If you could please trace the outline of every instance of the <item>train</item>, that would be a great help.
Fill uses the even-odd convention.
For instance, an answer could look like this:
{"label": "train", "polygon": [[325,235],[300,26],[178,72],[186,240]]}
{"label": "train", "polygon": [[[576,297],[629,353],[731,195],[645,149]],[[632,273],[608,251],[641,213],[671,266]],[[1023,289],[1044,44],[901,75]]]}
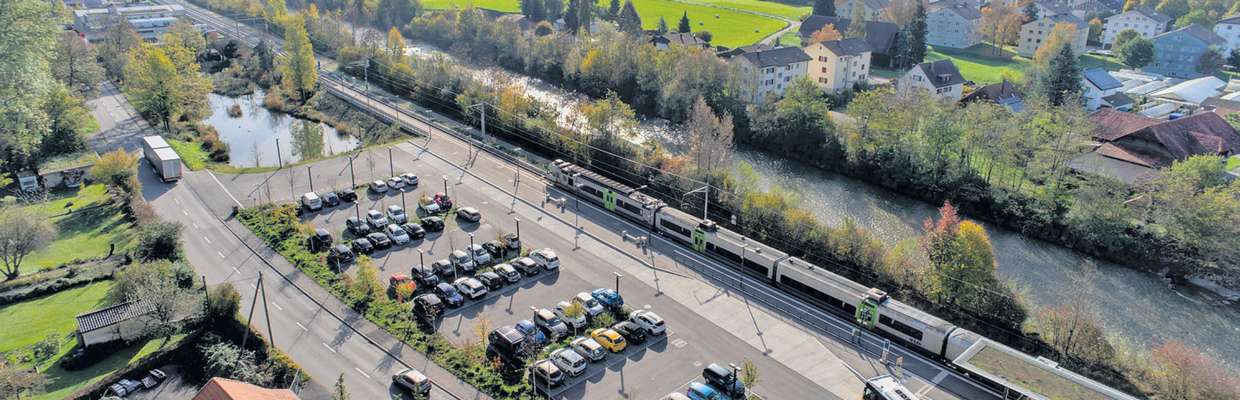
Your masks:
{"label": "train", "polygon": [[980,369],[966,359],[988,348],[1048,371],[1065,380],[1074,382],[1103,395],[1098,398],[1131,399],[1135,398],[1061,368],[1048,360],[1029,356],[890,297],[880,289],[866,286],[758,241],[750,239],[710,221],[686,213],[636,189],[569,162],[557,159],[550,164],[549,180],[556,186],[664,237],[684,245],[696,252],[722,260],[748,274],[762,278],[771,284],[830,312],[843,317],[862,328],[876,332],[959,371],[994,390],[1002,396],[1010,399],[1043,398],[1032,386]]}

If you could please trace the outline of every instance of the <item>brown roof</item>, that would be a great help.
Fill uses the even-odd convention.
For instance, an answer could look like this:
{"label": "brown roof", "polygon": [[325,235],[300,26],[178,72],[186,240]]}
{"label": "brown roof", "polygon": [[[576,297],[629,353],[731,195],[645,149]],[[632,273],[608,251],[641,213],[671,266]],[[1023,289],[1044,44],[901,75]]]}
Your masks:
{"label": "brown roof", "polygon": [[1175,161],[1182,160],[1194,155],[1236,153],[1240,148],[1240,134],[1218,114],[1211,112],[1203,112],[1170,121],[1161,121],[1105,109],[1091,115],[1091,119],[1100,124],[1100,129],[1094,136],[1105,143],[1094,151],[1104,156],[1154,168],[1166,167]]}
{"label": "brown roof", "polygon": [[1138,133],[1155,139],[1166,147],[1176,159],[1181,160],[1193,155],[1202,154],[1218,154],[1224,151],[1235,151],[1240,145],[1240,135],[1218,114],[1211,112],[1202,112],[1152,126]]}
{"label": "brown roof", "polygon": [[267,389],[244,382],[222,378],[214,377],[199,390],[192,400],[299,400],[299,396],[287,389]]}
{"label": "brown roof", "polygon": [[1158,123],[1158,120],[1131,113],[1119,111],[1107,108],[1103,108],[1090,115],[1089,119],[1095,123],[1098,128],[1094,135],[1096,139],[1104,141],[1113,141],[1136,131]]}

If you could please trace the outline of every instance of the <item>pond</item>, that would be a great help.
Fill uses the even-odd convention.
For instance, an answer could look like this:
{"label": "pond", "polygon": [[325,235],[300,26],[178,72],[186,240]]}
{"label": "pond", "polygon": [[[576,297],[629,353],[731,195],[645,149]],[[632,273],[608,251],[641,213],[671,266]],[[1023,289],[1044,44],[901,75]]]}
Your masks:
{"label": "pond", "polygon": [[[229,145],[229,164],[236,167],[270,167],[295,163],[299,161],[325,157],[355,149],[360,145],[360,141],[352,136],[340,133],[328,125],[298,118],[291,115],[267,109],[263,105],[264,92],[260,90],[250,94],[233,98],[210,93],[209,100],[213,114],[205,121],[216,128],[222,140]],[[229,108],[235,105],[241,109],[241,115],[237,117],[229,116]]]}

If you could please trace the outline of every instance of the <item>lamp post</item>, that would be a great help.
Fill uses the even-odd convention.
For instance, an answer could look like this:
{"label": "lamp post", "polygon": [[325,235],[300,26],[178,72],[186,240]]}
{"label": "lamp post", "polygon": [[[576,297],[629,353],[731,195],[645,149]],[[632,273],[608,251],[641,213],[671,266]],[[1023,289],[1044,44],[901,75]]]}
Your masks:
{"label": "lamp post", "polygon": [[739,378],[738,373],[738,366],[734,363],[729,363],[733,373],[732,373],[730,386],[727,391],[730,392],[736,388],[736,382]]}
{"label": "lamp post", "polygon": [[426,268],[424,261],[424,251],[421,249],[416,249],[419,255],[419,264],[422,268]]}
{"label": "lamp post", "polygon": [[519,256],[521,253],[521,245],[520,224],[521,220],[518,218],[513,217],[516,227],[516,237],[518,245],[517,252]]}
{"label": "lamp post", "polygon": [[444,194],[447,195],[448,191],[448,177],[449,176],[446,175],[442,176],[444,189]]}
{"label": "lamp post", "polygon": [[479,268],[478,263],[476,259],[476,254],[474,251],[474,233],[468,233],[470,241],[470,246],[468,250],[470,257],[475,269],[475,271]]}
{"label": "lamp post", "polygon": [[622,274],[613,271],[613,273],[615,277],[615,286],[614,290],[618,293],[620,292],[619,288],[620,284],[620,280],[623,276]]}

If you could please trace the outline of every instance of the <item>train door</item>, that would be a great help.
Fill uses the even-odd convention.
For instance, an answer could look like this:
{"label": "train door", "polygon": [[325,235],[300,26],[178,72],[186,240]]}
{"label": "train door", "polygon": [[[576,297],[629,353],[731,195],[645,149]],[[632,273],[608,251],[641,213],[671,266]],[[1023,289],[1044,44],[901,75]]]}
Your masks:
{"label": "train door", "polygon": [[603,200],[605,208],[610,211],[614,211],[616,204],[616,193],[609,189],[603,189]]}
{"label": "train door", "polygon": [[705,231],[700,228],[695,228],[692,233],[693,245],[693,249],[699,252],[705,252],[706,244]]}
{"label": "train door", "polygon": [[873,329],[879,317],[879,304],[867,298],[863,298],[859,303],[855,313],[856,322],[868,329]]}

